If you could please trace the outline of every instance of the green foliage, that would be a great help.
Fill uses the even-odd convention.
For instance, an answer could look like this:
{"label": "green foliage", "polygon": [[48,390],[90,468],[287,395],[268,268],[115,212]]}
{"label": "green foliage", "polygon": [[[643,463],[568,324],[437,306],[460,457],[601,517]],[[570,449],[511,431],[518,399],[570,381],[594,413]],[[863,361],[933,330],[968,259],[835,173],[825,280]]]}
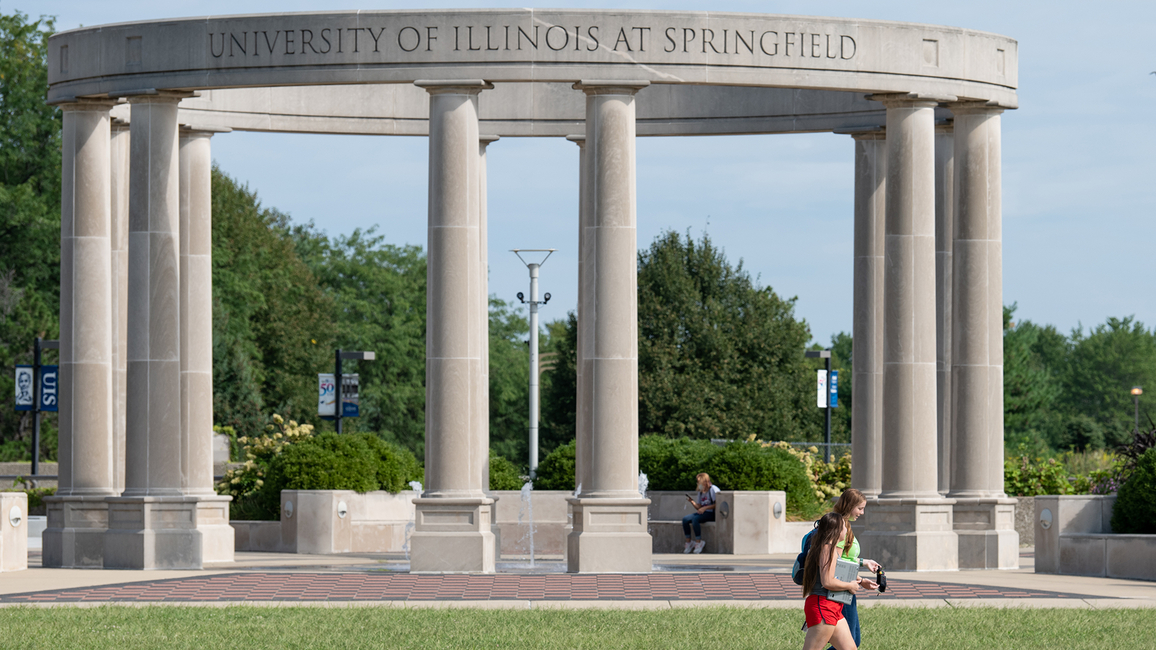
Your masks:
{"label": "green foliage", "polygon": [[512,462],[504,457],[491,452],[489,459],[489,490],[520,490],[525,483],[517,466]]}
{"label": "green foliage", "polygon": [[[706,471],[713,457],[720,451],[720,447],[706,440],[698,440],[684,437],[678,438],[669,438],[658,435],[645,435],[639,437],[639,470],[647,475],[649,490],[695,490],[697,485],[695,476],[700,473]],[[731,489],[729,486],[716,482],[723,489]]]}
{"label": "green foliage", "polygon": [[383,438],[397,443],[419,455],[424,454],[426,258],[419,246],[392,246],[373,228],[366,231],[355,229],[351,235],[329,238],[309,224],[292,227],[291,231],[297,250],[334,306],[333,318],[334,338],[327,348],[326,372],[333,372],[333,347],[354,350],[373,350],[378,358],[371,362],[345,362],[343,372],[360,374],[360,418],[344,420],[345,431],[360,430],[377,431]]}
{"label": "green foliage", "polygon": [[[527,343],[530,323],[522,310],[492,295],[489,304],[489,394],[490,416],[490,447],[497,455],[513,459],[528,459],[529,385],[529,355]],[[546,454],[552,447],[540,442],[540,454]]]}
{"label": "green foliage", "polygon": [[[34,337],[53,339],[58,337],[61,173],[60,166],[61,110],[45,104],[48,37],[55,31],[52,19],[29,20],[27,15],[15,10],[12,14],[0,14],[0,366],[10,370],[0,374],[0,461],[15,461],[31,459],[32,418],[29,412],[15,412],[13,365],[31,363]],[[42,414],[42,452],[48,460],[56,459],[56,414]],[[55,352],[44,362],[55,363]]]}
{"label": "green foliage", "polygon": [[793,316],[794,300],[783,300],[768,287],[759,287],[740,265],[732,267],[721,250],[714,247],[707,235],[699,242],[669,230],[657,238],[648,250],[639,254],[638,280],[639,432],[704,439],[745,437],[753,433],[765,438],[799,440],[815,434],[812,379],[801,353],[810,336],[806,324]]}
{"label": "green foliage", "polygon": [[371,459],[375,465],[376,489],[396,493],[409,489],[409,481],[424,482],[424,470],[414,455],[406,448],[386,440],[378,434],[360,433],[371,453]]}
{"label": "green foliage", "polygon": [[812,512],[819,504],[815,488],[800,459],[782,447],[754,442],[732,442],[722,447],[707,441],[686,438],[672,439],[656,435],[648,435],[639,438],[639,469],[648,476],[650,490],[695,490],[697,473],[706,472],[711,476],[714,484],[725,490],[782,490],[786,492],[788,512],[795,515]]}
{"label": "green foliage", "polygon": [[366,441],[365,434],[350,434],[322,433],[310,439],[288,447],[270,463],[269,472],[263,491],[269,492],[279,500],[280,491],[284,489],[313,490],[352,490],[364,493],[378,488],[375,454]]}
{"label": "green foliage", "polygon": [[324,294],[310,268],[298,257],[294,240],[288,232],[288,218],[275,210],[262,208],[255,194],[214,167],[212,176],[214,417],[217,425],[232,427],[244,436],[259,435],[266,423],[266,412],[277,412],[299,421],[320,424],[316,411],[316,373],[332,369],[334,300]]}
{"label": "green foliage", "polygon": [[227,470],[222,481],[216,485],[216,493],[233,497],[230,507],[230,518],[236,520],[275,520],[279,518],[279,493],[270,493],[265,487],[272,461],[288,447],[314,436],[313,426],[290,420],[287,424],[280,415],[274,414],[260,436],[242,436],[236,440],[242,447],[240,457],[244,459],[242,466]]}
{"label": "green foliage", "polygon": [[577,319],[575,312],[570,311],[564,319],[557,319],[546,324],[547,338],[542,350],[541,362],[553,364],[553,369],[542,374],[540,411],[541,417],[539,434],[540,448],[553,449],[576,438],[576,397],[577,388],[576,365]]}
{"label": "green foliage", "polygon": [[576,489],[576,444],[574,440],[564,445],[557,447],[540,462],[534,481],[534,488],[540,490],[557,490],[572,491]]}
{"label": "green foliage", "polygon": [[1156,534],[1156,448],[1149,448],[1139,459],[1130,475],[1119,489],[1113,510],[1111,523],[1113,533],[1130,534]]}

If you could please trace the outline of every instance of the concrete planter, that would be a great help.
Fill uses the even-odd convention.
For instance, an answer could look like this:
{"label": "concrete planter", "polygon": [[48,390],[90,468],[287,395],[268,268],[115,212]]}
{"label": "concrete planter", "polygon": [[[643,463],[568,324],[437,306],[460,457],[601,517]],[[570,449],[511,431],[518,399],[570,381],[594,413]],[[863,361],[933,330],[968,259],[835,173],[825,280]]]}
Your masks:
{"label": "concrete planter", "polygon": [[1156,580],[1156,535],[1113,534],[1111,530],[1111,515],[1116,499],[1115,495],[1049,495],[1034,497],[1035,572],[1070,575],[1099,576],[1116,578]]}
{"label": "concrete planter", "polygon": [[[236,551],[298,553],[403,552],[413,528],[415,492],[407,491],[395,494],[384,492],[320,491],[288,490],[281,492],[281,521],[233,521]],[[736,492],[724,491],[719,494],[716,521],[703,524],[704,552],[728,554],[763,554],[797,552],[800,537],[812,526],[809,522],[791,523],[785,522],[785,492]],[[535,557],[565,557],[566,539],[572,527],[569,491],[535,491],[531,492]],[[692,512],[683,491],[659,492],[649,492],[648,525],[654,553],[681,553],[683,548],[682,517]],[[496,491],[489,495],[495,498],[493,530],[502,556],[525,556],[529,553],[529,514],[518,491]]]}
{"label": "concrete planter", "polygon": [[286,490],[281,493],[281,521],[230,521],[236,532],[236,551],[324,554],[356,552],[403,552],[414,520],[413,491],[404,491],[396,494],[380,491],[359,494],[353,491],[327,490]]}
{"label": "concrete planter", "polygon": [[14,571],[27,569],[28,535],[28,512],[27,495],[22,492],[1,492],[0,497],[0,572]]}

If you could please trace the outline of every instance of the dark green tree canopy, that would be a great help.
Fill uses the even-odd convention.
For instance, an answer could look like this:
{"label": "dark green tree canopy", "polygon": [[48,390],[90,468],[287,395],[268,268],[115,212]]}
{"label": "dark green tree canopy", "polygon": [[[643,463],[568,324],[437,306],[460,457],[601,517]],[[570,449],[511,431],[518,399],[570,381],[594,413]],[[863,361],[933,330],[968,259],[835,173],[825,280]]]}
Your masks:
{"label": "dark green tree canopy", "polygon": [[807,390],[813,381],[802,354],[810,336],[805,322],[794,317],[794,299],[782,299],[769,287],[761,287],[743,270],[741,262],[733,267],[705,234],[699,242],[668,230],[639,255],[638,289],[639,363],[639,433],[656,433],[671,437],[738,439],[754,434],[763,439],[802,440],[813,433],[813,395]]}

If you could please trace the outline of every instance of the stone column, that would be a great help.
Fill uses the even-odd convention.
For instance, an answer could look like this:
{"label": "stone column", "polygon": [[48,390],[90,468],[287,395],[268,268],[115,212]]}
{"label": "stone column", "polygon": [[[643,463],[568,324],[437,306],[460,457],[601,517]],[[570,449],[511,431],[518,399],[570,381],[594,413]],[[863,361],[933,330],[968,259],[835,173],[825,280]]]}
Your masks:
{"label": "stone column", "polygon": [[1014,529],[1014,499],[1007,499],[1003,487],[1003,365],[1001,213],[1001,108],[978,102],[961,102],[950,106],[954,117],[954,144],[955,158],[953,271],[953,349],[952,363],[953,415],[951,497],[955,499],[955,527],[959,535],[959,562],[961,568],[1018,568],[1018,536]]}
{"label": "stone column", "polygon": [[213,423],[212,320],[211,138],[214,131],[182,129],[179,140],[180,284],[180,380],[182,487],[186,495],[197,497],[197,530],[201,533],[202,562],[232,561],[234,557],[234,530],[228,525],[230,497],[216,495],[213,485],[212,427]]}
{"label": "stone column", "polygon": [[478,183],[478,253],[479,257],[478,276],[478,330],[480,357],[480,376],[476,385],[475,404],[477,411],[475,418],[476,428],[475,437],[477,444],[475,448],[478,457],[475,462],[481,473],[480,479],[482,487],[486,494],[490,494],[489,481],[489,391],[488,270],[487,186],[486,163],[487,146],[500,139],[497,135],[484,135],[479,138]]}
{"label": "stone column", "polygon": [[108,523],[105,499],[114,492],[112,302],[110,223],[110,102],[81,102],[63,104],[62,157],[59,454],[57,495],[47,499],[48,524],[43,534],[43,565],[53,567],[101,567],[104,555],[104,534]]}
{"label": "stone column", "polygon": [[[576,344],[576,495],[581,493],[585,485],[590,485],[591,449],[590,416],[593,375],[590,371],[587,350],[593,343],[593,328],[582,325],[593,308],[593,283],[586,281],[591,276],[594,257],[595,239],[593,225],[591,168],[593,156],[589,154],[586,135],[573,135],[566,138],[579,146],[579,194],[578,255],[579,259],[577,316],[578,330]],[[590,113],[593,96],[587,95],[587,114]]]}
{"label": "stone column", "polygon": [[181,434],[179,170],[177,104],[187,93],[149,91],[131,96],[129,228],[125,490],[120,497],[108,497],[109,529],[105,537],[104,567],[138,569],[202,567],[201,535],[198,529],[198,497],[187,495]]}
{"label": "stone column", "polygon": [[887,165],[885,132],[855,133],[854,273],[853,342],[852,409],[852,485],[870,498],[878,496],[881,490],[883,357],[883,320],[884,224]]}
{"label": "stone column", "polygon": [[953,570],[957,562],[957,538],[951,527],[952,502],[943,498],[937,491],[935,337],[935,220],[934,109],[938,101],[904,95],[874,96],[887,107],[886,138],[888,156],[885,207],[882,491],[868,508],[863,539],[864,554],[895,570]]}
{"label": "stone column", "polygon": [[592,240],[591,263],[584,265],[580,295],[579,339],[582,343],[581,368],[589,391],[582,394],[589,404],[579,404],[579,413],[589,409],[589,469],[584,471],[582,492],[569,502],[573,505],[573,529],[568,538],[567,561],[570,572],[650,572],[652,542],[646,526],[648,501],[638,493],[638,436],[636,244],[635,94],[649,82],[584,81],[574,86],[587,94],[586,138],[587,208],[590,218],[583,243]]}
{"label": "stone column", "polygon": [[427,298],[426,487],[422,497],[414,500],[417,521],[412,538],[411,571],[462,572],[494,572],[495,540],[491,528],[492,499],[486,497],[478,463],[477,384],[482,378],[479,302],[481,266],[479,239],[479,171],[478,94],[493,86],[481,80],[421,81],[415,82],[430,94],[429,133],[429,200]]}
{"label": "stone column", "polygon": [[112,123],[111,140],[111,213],[110,242],[111,248],[113,377],[114,381],[113,406],[114,487],[117,494],[124,490],[125,455],[127,318],[128,248],[130,129],[128,122],[114,118]]}
{"label": "stone column", "polygon": [[952,229],[954,168],[953,163],[953,149],[954,137],[951,123],[937,124],[935,139],[935,200],[936,302],[936,356],[938,452],[939,456],[937,490],[945,495],[950,489],[951,451],[951,421],[952,399],[951,387],[952,313]]}

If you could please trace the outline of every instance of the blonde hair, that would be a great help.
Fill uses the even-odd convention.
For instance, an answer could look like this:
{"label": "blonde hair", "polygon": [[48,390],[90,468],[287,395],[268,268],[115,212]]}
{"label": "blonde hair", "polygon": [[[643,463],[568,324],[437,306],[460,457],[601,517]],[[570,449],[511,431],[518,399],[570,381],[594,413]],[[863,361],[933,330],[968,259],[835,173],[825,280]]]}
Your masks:
{"label": "blonde hair", "polygon": [[860,505],[866,503],[866,497],[858,490],[854,488],[849,488],[843,492],[835,503],[833,509],[834,512],[843,517],[848,523],[846,537],[844,541],[844,550],[849,551],[854,541],[855,537],[850,525],[850,514]]}
{"label": "blonde hair", "polygon": [[712,485],[711,478],[706,472],[696,475],[696,490],[701,492],[701,490],[697,490],[698,486],[702,485],[704,481]]}

